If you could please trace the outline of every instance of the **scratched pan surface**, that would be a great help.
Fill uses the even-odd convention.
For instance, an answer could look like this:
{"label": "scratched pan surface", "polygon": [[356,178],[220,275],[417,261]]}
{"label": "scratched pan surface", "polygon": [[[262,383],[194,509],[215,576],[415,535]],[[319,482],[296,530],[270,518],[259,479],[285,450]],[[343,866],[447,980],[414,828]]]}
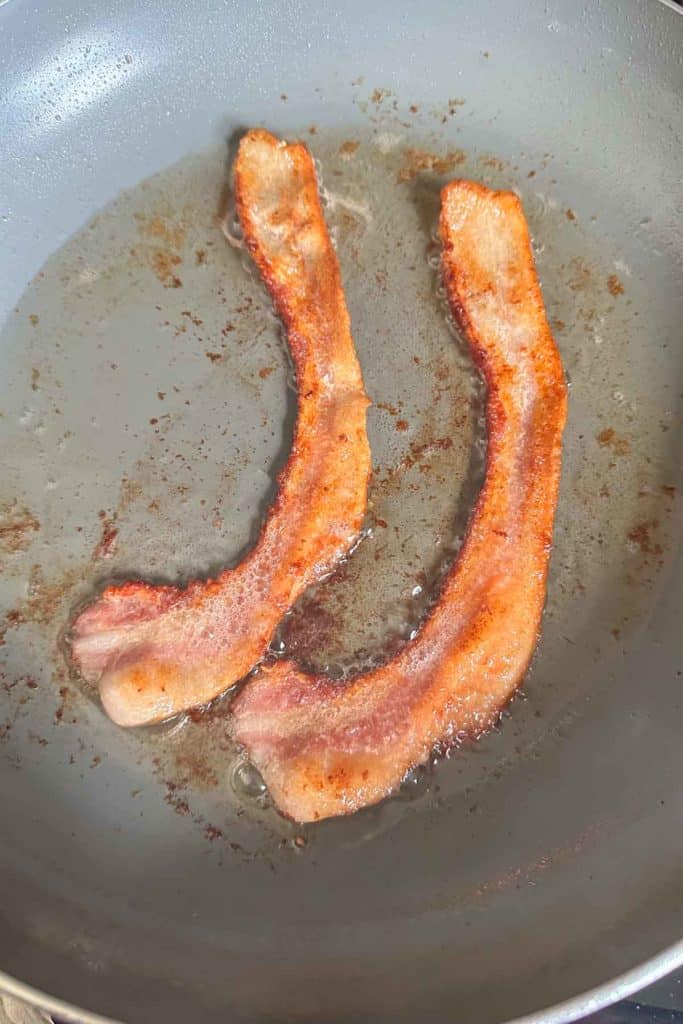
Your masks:
{"label": "scratched pan surface", "polygon": [[[681,691],[681,366],[683,295],[680,156],[683,21],[659,3],[373,4],[132,2],[38,4],[12,0],[0,10],[1,483],[0,958],[4,986],[46,1004],[129,1022],[452,1019],[481,1024],[521,1017],[563,1021],[632,989],[681,961]],[[69,673],[63,641],[73,609],[107,580],[130,575],[181,581],[237,559],[253,537],[288,445],[295,403],[283,347],[264,292],[221,232],[230,138],[252,123],[307,140],[318,159],[368,391],[374,472],[364,540],[343,568],[304,599],[285,624],[274,645],[339,675],[385,658],[417,624],[457,546],[482,473],[481,399],[467,357],[447,327],[439,297],[433,238],[439,184],[456,174],[519,190],[531,223],[548,309],[572,384],[565,465],[543,640],[523,690],[496,733],[407,781],[397,799],[351,818],[301,830],[279,818],[228,740],[226,699],[201,716],[137,734],[120,731]]]}

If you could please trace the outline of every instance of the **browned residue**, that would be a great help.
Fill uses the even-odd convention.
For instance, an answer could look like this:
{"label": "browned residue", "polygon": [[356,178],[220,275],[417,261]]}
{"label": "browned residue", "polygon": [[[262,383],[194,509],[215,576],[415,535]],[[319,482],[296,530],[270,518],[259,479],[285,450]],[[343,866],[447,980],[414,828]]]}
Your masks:
{"label": "browned residue", "polygon": [[126,477],[122,478],[118,504],[115,513],[116,518],[126,512],[130,505],[143,495],[143,487],[141,483],[136,480]]}
{"label": "browned residue", "polygon": [[173,288],[178,288],[182,286],[182,282],[175,272],[175,268],[182,262],[180,256],[176,253],[170,252],[166,250],[155,250],[151,256],[151,265],[154,272],[159,281],[166,287]]}
{"label": "browned residue", "polygon": [[161,240],[173,249],[177,249],[181,248],[185,240],[185,232],[183,228],[159,216],[156,216],[150,219],[141,218],[138,230],[144,236]]}
{"label": "browned residue", "polygon": [[441,175],[445,175],[464,162],[467,155],[461,150],[454,150],[442,155],[418,149],[410,148],[405,151],[403,165],[397,176],[397,182],[401,183],[414,180],[420,172],[428,171]]}
{"label": "browned residue", "polygon": [[99,559],[111,557],[115,550],[118,538],[118,530],[114,525],[115,519],[100,515],[102,526],[102,535],[93,552],[93,559]]}
{"label": "browned residue", "polygon": [[39,390],[40,371],[34,366],[31,371],[31,390],[35,392]]}
{"label": "browned residue", "polygon": [[491,155],[484,154],[478,158],[478,163],[485,167],[500,171],[502,172],[505,167],[505,162],[499,158]]}
{"label": "browned residue", "polygon": [[337,212],[336,217],[337,222],[336,229],[338,241],[342,244],[354,235],[357,235],[361,230],[362,224],[358,217],[344,208],[340,208]]}
{"label": "browned residue", "polygon": [[[63,616],[65,599],[72,601],[75,586],[83,580],[84,567],[65,570],[56,580],[46,580],[41,566],[35,563],[30,570],[28,581],[28,596],[5,615],[4,621],[0,621],[0,647],[4,642],[8,631],[24,624],[50,625]],[[102,527],[102,535],[93,552],[93,558],[106,557],[113,552],[117,533],[115,525],[120,517],[136,499],[142,495],[142,487],[139,482],[123,477],[117,507],[110,515],[101,510],[99,517]],[[40,529],[36,519],[35,526],[29,526],[29,530]],[[2,549],[3,535],[0,527],[0,550]],[[13,543],[17,544],[16,535]]]}
{"label": "browned residue", "polygon": [[662,555],[662,546],[658,542],[653,543],[651,535],[651,531],[656,529],[659,525],[657,520],[648,520],[640,523],[633,527],[627,535],[629,541],[638,547],[643,554]]}
{"label": "browned residue", "polygon": [[596,843],[605,832],[605,825],[599,822],[590,826],[574,840],[553,849],[533,862],[522,867],[516,867],[483,883],[475,891],[475,896],[481,898],[508,889],[537,884],[537,879],[547,870],[561,864],[573,861]]}
{"label": "browned residue", "polygon": [[26,508],[15,502],[8,506],[0,507],[0,554],[14,554],[27,549],[32,539],[32,534],[40,530],[40,524],[37,518]]}
{"label": "browned residue", "polygon": [[211,352],[205,352],[205,356],[213,363],[217,362],[222,358],[221,353]]}
{"label": "browned residue", "polygon": [[307,653],[329,647],[336,635],[337,617],[333,610],[326,608],[325,603],[329,598],[330,590],[342,579],[346,578],[348,571],[338,569],[327,583],[328,593],[308,597],[300,608],[296,607],[286,621],[283,628],[283,636],[289,653],[305,657]]}
{"label": "browned residue", "polygon": [[417,468],[418,472],[429,473],[432,468],[431,458],[441,451],[449,451],[453,446],[453,439],[449,436],[439,437],[422,442],[415,441],[410,443],[408,453],[395,465],[386,469],[382,477],[376,477],[375,483],[378,493],[383,493],[401,481],[403,486],[402,477],[406,471]]}
{"label": "browned residue", "polygon": [[339,152],[342,158],[349,159],[356,153],[360,145],[360,142],[356,140],[345,140],[340,147]]}
{"label": "browned residue", "polygon": [[624,294],[624,287],[620,280],[616,274],[609,275],[607,282],[607,288],[611,295],[616,297]]}
{"label": "browned residue", "polygon": [[[94,549],[92,559],[98,559],[110,557],[114,552],[117,544],[119,531],[117,525],[119,518],[142,493],[142,486],[136,481],[124,477],[122,479],[117,506],[109,516],[103,509],[99,513],[99,517],[102,527],[102,533],[100,539]],[[159,422],[158,418],[154,417],[150,419],[150,424],[154,426]],[[158,392],[158,397],[162,400],[165,396],[164,392]]]}
{"label": "browned residue", "polygon": [[44,577],[40,566],[34,565],[31,571],[29,583],[29,595],[15,611],[20,617],[19,621],[36,623],[43,625],[52,622],[61,611],[60,606],[65,597],[71,595],[74,585],[82,576],[82,570],[67,570],[55,581],[47,582]]}
{"label": "browned residue", "polygon": [[185,240],[185,230],[180,225],[160,216],[148,218],[142,214],[136,214],[139,234],[151,243],[155,243],[154,248],[143,247],[149,251],[143,253],[147,258],[155,275],[165,288],[180,288],[183,283],[175,271],[182,261],[180,250]]}
{"label": "browned residue", "polygon": [[630,443],[624,438],[619,436],[613,428],[604,428],[597,436],[597,441],[601,446],[611,448],[614,453],[621,456],[629,454],[631,450]]}
{"label": "browned residue", "polygon": [[571,208],[567,208],[565,212],[565,216],[567,220],[572,221],[576,221],[576,215]]}
{"label": "browned residue", "polygon": [[190,320],[193,325],[198,327],[203,325],[203,320],[194,314],[189,310],[181,310],[181,316],[186,318]]}
{"label": "browned residue", "polygon": [[581,257],[577,256],[571,259],[569,263],[569,277],[567,282],[570,289],[575,292],[584,290],[589,287],[592,281],[592,271],[588,264]]}
{"label": "browned residue", "polygon": [[[294,656],[305,662],[315,661],[323,649],[328,661],[341,663],[349,657],[345,647],[348,639],[343,636],[343,622],[348,613],[348,603],[353,597],[363,572],[363,560],[351,558],[340,564],[326,580],[324,587],[311,590],[284,622],[281,634],[288,656]],[[391,657],[402,646],[403,636],[397,630],[386,630],[379,655],[381,659]],[[362,661],[371,652],[360,646],[354,651],[354,656]],[[387,530],[389,524],[372,513],[374,524]]]}
{"label": "browned residue", "polygon": [[378,106],[387,98],[391,95],[391,91],[384,88],[374,88],[369,101]]}
{"label": "browned residue", "polygon": [[204,829],[204,836],[211,841],[225,837],[224,836],[224,832],[216,826],[211,824],[207,824]]}
{"label": "browned residue", "polygon": [[188,816],[190,813],[190,808],[186,799],[178,795],[178,788],[177,784],[171,781],[166,781],[165,785],[167,790],[165,798],[165,802],[174,809],[177,814],[181,816]]}
{"label": "browned residue", "polygon": [[[192,807],[190,802],[198,789],[214,789],[220,782],[218,775],[211,765],[211,753],[202,754],[195,749],[188,749],[187,744],[196,743],[197,734],[192,738],[188,737],[186,730],[185,739],[180,738],[181,749],[171,750],[171,764],[159,756],[153,756],[152,763],[154,772],[160,779],[165,788],[165,801],[179,816],[188,818],[200,829],[205,838],[212,842],[221,840],[220,846],[251,858],[255,857],[238,843],[230,840],[224,829],[213,823]],[[193,722],[201,722],[204,737],[214,725],[220,730],[219,750],[225,750],[225,725],[224,716],[214,708],[201,710],[197,709],[190,714],[189,732],[194,729]]]}
{"label": "browned residue", "polygon": [[[30,711],[29,705],[35,695],[34,691],[39,687],[36,681],[31,675],[23,675],[9,680],[0,669],[0,689],[10,700],[4,705],[8,713],[4,719],[0,721],[0,743],[8,739],[14,726],[19,718],[25,717]],[[47,740],[31,730],[28,730],[28,739],[42,747],[47,746]]]}
{"label": "browned residue", "polygon": [[[198,750],[185,749],[177,751],[174,759],[175,763],[175,776],[177,784],[184,787],[191,785],[207,790],[217,787],[220,781],[217,773],[208,759]],[[201,718],[208,724],[212,719],[204,713]]]}
{"label": "browned residue", "polygon": [[274,367],[270,366],[264,366],[259,371],[259,377],[263,380],[267,379],[274,371]]}

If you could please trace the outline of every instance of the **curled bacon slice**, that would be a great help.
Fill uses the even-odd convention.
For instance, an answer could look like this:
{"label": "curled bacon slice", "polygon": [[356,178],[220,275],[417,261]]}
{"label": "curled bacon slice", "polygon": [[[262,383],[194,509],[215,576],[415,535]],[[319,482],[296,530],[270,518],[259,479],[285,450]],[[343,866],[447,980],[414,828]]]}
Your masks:
{"label": "curled bacon slice", "polygon": [[476,737],[490,727],[522,678],[537,643],[559,483],[562,432],[566,414],[566,389],[562,365],[546,319],[523,210],[515,194],[494,192],[471,182],[454,181],[443,190],[441,211],[442,269],[450,305],[465,331],[475,360],[486,381],[488,441],[486,477],[462,549],[445,582],[437,602],[417,635],[386,665],[343,684],[303,673],[294,663],[283,661],[262,668],[234,702],[235,734],[262,775],[279,810],[301,822],[354,812],[392,793],[410,769],[428,759],[434,747],[464,734]]}
{"label": "curled bacon slice", "polygon": [[225,570],[214,580],[192,582],[185,588],[152,586],[141,580],[107,588],[99,599],[79,615],[73,626],[73,658],[85,678],[98,683],[104,707],[113,720],[126,727],[157,721],[208,701],[244,676],[261,659],[280,619],[306,587],[326,573],[356,539],[365,510],[370,459],[366,430],[367,400],[353,344],[338,263],[328,235],[319,199],[313,158],[302,143],[288,145],[262,130],[251,131],[242,139],[234,168],[237,209],[247,245],[286,327],[297,378],[298,416],[291,453],[279,480],[279,491],[252,552],[235,568]]}

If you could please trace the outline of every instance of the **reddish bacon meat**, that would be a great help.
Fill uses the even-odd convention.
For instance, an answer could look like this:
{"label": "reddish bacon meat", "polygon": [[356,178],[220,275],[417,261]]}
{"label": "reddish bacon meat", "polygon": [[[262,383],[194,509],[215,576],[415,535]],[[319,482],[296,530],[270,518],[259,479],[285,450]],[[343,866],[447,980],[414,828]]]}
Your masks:
{"label": "reddish bacon meat", "polygon": [[490,727],[524,675],[538,638],[559,482],[562,434],[566,413],[566,389],[562,365],[546,319],[523,210],[515,194],[494,192],[470,182],[454,181],[443,190],[440,230],[443,247],[442,268],[450,304],[468,337],[475,360],[487,383],[488,452],[486,476],[461,553],[450,571],[437,602],[416,638],[386,665],[343,684],[303,673],[294,663],[283,661],[262,668],[234,702],[235,735],[260,771],[277,806],[287,815],[302,822],[350,813],[393,793],[410,768],[424,762],[437,744],[449,743],[457,735],[478,736]]}
{"label": "reddish bacon meat", "polygon": [[99,684],[103,705],[113,720],[126,727],[155,722],[210,700],[244,676],[262,657],[278,622],[307,586],[321,578],[350,547],[358,533],[365,510],[370,459],[366,430],[367,400],[353,344],[337,260],[328,235],[319,199],[313,159],[304,144],[288,145],[264,131],[254,129],[242,139],[234,170],[237,208],[246,243],[285,325],[296,370],[299,409],[292,450],[279,482],[279,494],[265,521],[257,545],[241,564],[211,580],[194,582],[185,588],[133,582],[107,588],[99,599],[79,615],[73,626],[73,658],[85,678]]}

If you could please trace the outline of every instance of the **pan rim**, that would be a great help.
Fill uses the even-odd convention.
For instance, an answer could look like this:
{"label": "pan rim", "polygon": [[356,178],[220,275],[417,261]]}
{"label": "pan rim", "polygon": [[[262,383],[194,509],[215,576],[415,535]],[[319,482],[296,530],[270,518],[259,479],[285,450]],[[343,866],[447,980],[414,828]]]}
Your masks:
{"label": "pan rim", "polygon": [[[631,969],[592,988],[546,1008],[541,1008],[529,1014],[506,1021],[500,1024],[568,1024],[616,1003],[683,966],[683,938]],[[119,1019],[99,1014],[79,1007],[75,1004],[53,997],[41,990],[19,980],[0,969],[0,995],[9,996],[52,1015],[60,1015],[67,1019],[78,1019],[79,1024],[126,1024]]]}
{"label": "pan rim", "polygon": [[504,1022],[504,1024],[569,1024],[612,1005],[652,984],[679,968],[683,967],[683,938],[653,956],[625,972],[584,992],[546,1008]]}

